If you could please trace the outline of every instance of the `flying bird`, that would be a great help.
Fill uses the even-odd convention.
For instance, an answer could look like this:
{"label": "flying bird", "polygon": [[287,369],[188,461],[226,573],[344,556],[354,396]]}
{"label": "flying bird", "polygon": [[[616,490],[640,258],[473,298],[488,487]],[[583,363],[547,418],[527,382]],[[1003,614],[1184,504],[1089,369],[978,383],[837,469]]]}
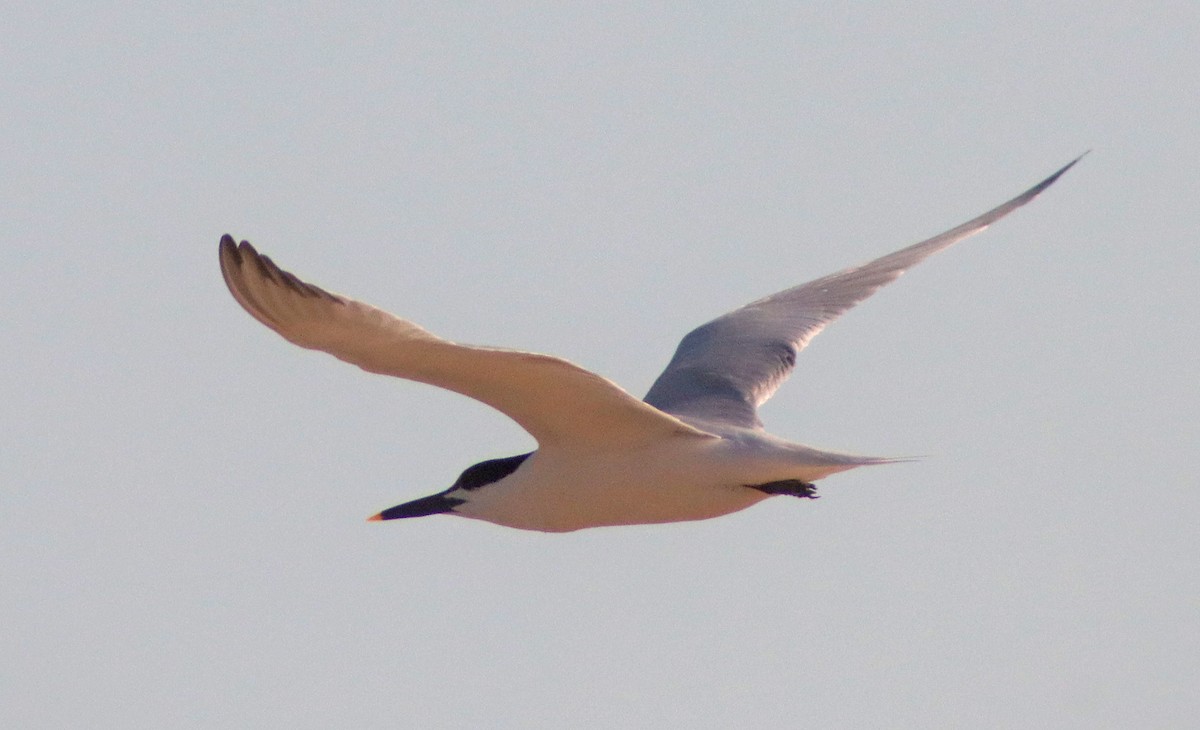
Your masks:
{"label": "flying bird", "polygon": [[815,498],[815,480],[856,467],[890,463],[906,459],[861,456],[818,449],[767,434],[756,412],[792,372],[798,352],[828,324],[927,257],[977,233],[1036,197],[1079,161],[1079,157],[1019,196],[955,228],[880,258],[765,297],[701,325],[683,338],[669,363],[641,401],[611,381],[566,360],[544,354],[460,344],[444,340],[413,323],[365,303],[317,287],[278,267],[249,243],[224,235],[219,244],[220,267],[231,294],[250,315],[295,345],[328,353],[367,371],[430,384],[474,398],[506,414],[537,440],[536,451],[483,461],[467,468],[447,490],[384,510],[368,519],[378,521],[445,513],[527,530],[563,532],[593,527],[703,520],[743,510],[773,495]]}

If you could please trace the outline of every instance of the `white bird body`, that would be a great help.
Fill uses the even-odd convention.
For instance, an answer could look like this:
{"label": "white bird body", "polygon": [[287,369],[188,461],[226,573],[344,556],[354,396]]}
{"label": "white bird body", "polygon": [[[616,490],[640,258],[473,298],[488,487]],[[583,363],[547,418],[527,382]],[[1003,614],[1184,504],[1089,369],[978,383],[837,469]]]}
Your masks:
{"label": "white bird body", "polygon": [[688,334],[644,400],[637,400],[611,381],[559,358],[540,354],[456,344],[439,338],[412,323],[361,302],[320,289],[279,268],[249,244],[224,236],[220,246],[221,269],[232,294],[251,315],[296,345],[327,352],[366,370],[447,388],[490,405],[512,418],[538,441],[533,453],[482,462],[467,469],[450,489],[380,512],[373,521],[447,513],[522,529],[556,532],[603,526],[702,520],[742,510],[775,494],[814,497],[813,481],[850,468],[905,460],[834,453],[787,441],[764,432],[756,410],[790,374],[797,353],[830,322],[920,261],[977,232],[1034,198],[1079,160],[1078,158],[1023,194],[954,229],[881,258],[766,297],[709,322]]}
{"label": "white bird body", "polygon": [[[509,476],[476,491],[454,513],[511,527],[552,532],[572,531],[587,527],[659,523],[707,519],[743,510],[772,495],[747,486],[795,479],[808,482],[858,466],[896,460],[852,456],[822,451],[747,429],[731,429],[723,435],[700,436],[682,433],[630,448],[539,448]],[[459,496],[463,491],[449,491],[448,496]]]}

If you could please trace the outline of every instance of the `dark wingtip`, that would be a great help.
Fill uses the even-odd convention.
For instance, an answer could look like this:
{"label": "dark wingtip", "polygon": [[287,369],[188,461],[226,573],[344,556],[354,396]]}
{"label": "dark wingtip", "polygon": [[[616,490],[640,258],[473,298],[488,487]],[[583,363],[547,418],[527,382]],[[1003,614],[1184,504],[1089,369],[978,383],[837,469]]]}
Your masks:
{"label": "dark wingtip", "polygon": [[1092,151],[1088,150],[1071,161],[1056,171],[1048,177],[1019,196],[1012,203],[1016,203],[1016,208],[1029,202],[1039,195],[1058,180],[1058,179]]}
{"label": "dark wingtip", "polygon": [[1065,165],[1052,175],[1049,179],[1051,183],[1074,166],[1085,157],[1093,150],[1088,149]]}
{"label": "dark wingtip", "polygon": [[1055,182],[1064,174],[1092,151],[1089,149],[1065,165],[1041,183],[1034,189],[1038,192],[1045,189]]}
{"label": "dark wingtip", "polygon": [[225,266],[225,260],[228,259],[236,265],[240,266],[242,262],[242,258],[239,250],[234,238],[228,234],[224,234],[221,239],[219,245],[219,256],[222,261],[222,267]]}
{"label": "dark wingtip", "polygon": [[245,250],[248,250],[253,253],[257,253],[253,246],[248,241],[244,240],[239,243],[230,234],[226,233],[221,237],[219,245],[222,249],[227,249],[239,253]]}

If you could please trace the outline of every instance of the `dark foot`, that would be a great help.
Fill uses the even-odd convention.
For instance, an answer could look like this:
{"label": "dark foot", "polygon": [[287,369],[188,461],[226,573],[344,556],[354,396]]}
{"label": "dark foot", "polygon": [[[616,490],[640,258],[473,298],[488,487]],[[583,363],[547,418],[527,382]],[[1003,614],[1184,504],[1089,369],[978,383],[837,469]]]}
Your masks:
{"label": "dark foot", "polygon": [[819,497],[816,493],[816,488],[814,484],[796,480],[785,480],[756,485],[745,485],[751,488],[773,495],[785,495],[811,499],[815,499]]}

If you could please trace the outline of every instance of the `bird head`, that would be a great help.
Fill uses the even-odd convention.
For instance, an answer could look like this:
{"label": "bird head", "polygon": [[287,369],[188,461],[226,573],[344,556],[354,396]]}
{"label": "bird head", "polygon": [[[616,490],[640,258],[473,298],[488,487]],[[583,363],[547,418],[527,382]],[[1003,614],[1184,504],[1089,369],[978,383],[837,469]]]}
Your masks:
{"label": "bird head", "polygon": [[472,492],[485,488],[514,472],[531,454],[527,453],[510,457],[488,460],[475,464],[463,471],[452,487],[445,491],[395,506],[370,517],[367,521],[381,521],[453,512],[454,508],[468,501]]}

